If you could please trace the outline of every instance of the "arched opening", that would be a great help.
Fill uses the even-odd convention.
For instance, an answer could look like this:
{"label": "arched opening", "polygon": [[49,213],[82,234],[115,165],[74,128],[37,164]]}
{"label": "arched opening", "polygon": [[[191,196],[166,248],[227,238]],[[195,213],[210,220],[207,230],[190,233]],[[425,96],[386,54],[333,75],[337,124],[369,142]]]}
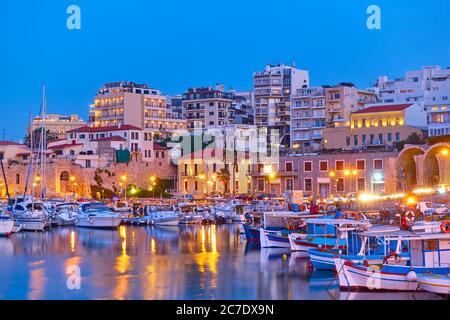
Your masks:
{"label": "arched opening", "polygon": [[425,152],[422,148],[418,147],[410,147],[403,150],[399,155],[397,163],[397,178],[399,182],[397,189],[405,191],[410,190],[416,187],[418,179],[417,176],[417,170],[416,165],[415,156],[425,154]]}
{"label": "arched opening", "polygon": [[[445,183],[447,179],[444,177],[445,173],[445,167],[446,163],[440,163],[440,161],[449,161],[445,158],[449,155],[442,156],[443,150],[449,150],[449,145],[445,144],[437,144],[433,146],[426,152],[423,164],[424,176],[424,182],[429,186],[433,187],[441,183]],[[440,170],[443,169],[443,172]]]}
{"label": "arched opening", "polygon": [[65,171],[63,171],[60,175],[60,187],[61,193],[65,193],[69,192],[70,186],[70,177],[69,172]]}

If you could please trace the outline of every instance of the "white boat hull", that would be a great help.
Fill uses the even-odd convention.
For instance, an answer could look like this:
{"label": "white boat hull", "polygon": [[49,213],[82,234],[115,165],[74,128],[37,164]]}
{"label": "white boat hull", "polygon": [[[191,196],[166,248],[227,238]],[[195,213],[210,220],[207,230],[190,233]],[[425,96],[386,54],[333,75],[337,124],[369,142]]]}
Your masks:
{"label": "white boat hull", "polygon": [[291,251],[308,252],[311,248],[312,247],[301,246],[303,245],[296,244],[294,240],[297,239],[306,239],[307,235],[308,234],[290,234],[288,235],[290,246]]}
{"label": "white boat hull", "polygon": [[290,244],[289,241],[284,242],[271,240],[270,237],[270,232],[265,230],[262,228],[260,228],[260,240],[261,248],[290,248]]}
{"label": "white boat hull", "polygon": [[117,216],[113,217],[94,216],[92,217],[79,217],[78,221],[76,222],[76,226],[78,227],[95,228],[116,228],[121,224],[122,220],[122,218]]}
{"label": "white boat hull", "polygon": [[13,220],[0,220],[0,236],[9,236],[12,232],[13,234],[14,222]]}
{"label": "white boat hull", "polygon": [[418,277],[418,281],[421,289],[430,292],[441,295],[449,296],[450,294],[450,276],[432,276],[434,275],[427,276],[423,275],[419,275]]}
{"label": "white boat hull", "polygon": [[27,231],[44,231],[47,226],[47,223],[43,221],[27,221],[25,222],[20,222],[22,226],[22,230]]}
{"label": "white boat hull", "polygon": [[169,219],[171,220],[159,221],[150,221],[149,223],[150,225],[161,226],[178,226],[180,223],[179,219]]}
{"label": "white boat hull", "polygon": [[379,267],[375,266],[368,269],[363,269],[351,264],[345,264],[346,260],[340,258],[336,258],[335,261],[336,268],[338,275],[341,288],[349,290],[372,290],[395,291],[416,291],[418,287],[418,282],[413,279],[408,279],[407,275],[392,273],[384,273],[379,271]]}

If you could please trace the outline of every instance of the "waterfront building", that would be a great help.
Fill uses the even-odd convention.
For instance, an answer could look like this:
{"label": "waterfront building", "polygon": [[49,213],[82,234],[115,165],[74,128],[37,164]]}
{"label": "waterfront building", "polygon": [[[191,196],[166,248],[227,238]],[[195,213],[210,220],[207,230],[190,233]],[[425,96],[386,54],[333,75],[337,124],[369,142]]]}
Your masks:
{"label": "waterfront building", "polygon": [[66,132],[83,126],[86,126],[86,122],[77,115],[72,115],[48,114],[43,120],[41,116],[35,117],[32,121],[31,125],[27,128],[27,134],[29,135],[32,129],[34,131],[41,128],[45,121],[45,128],[49,133],[51,138],[57,139],[61,139],[65,138]]}
{"label": "waterfront building", "polygon": [[291,66],[280,64],[276,66],[272,65],[267,65],[264,71],[254,73],[253,77],[255,117],[255,125],[279,130],[281,145],[290,146],[290,137],[291,95],[299,89],[309,87],[309,75],[308,71],[297,69],[295,65]]}
{"label": "waterfront building", "polygon": [[225,92],[224,87],[225,86],[217,84],[215,88],[210,87],[190,88],[182,96],[183,117],[187,122],[187,128],[189,131],[233,124],[234,114],[232,106],[234,96],[232,92]]}
{"label": "waterfront building", "polygon": [[159,90],[152,89],[146,84],[138,84],[131,82],[115,82],[106,84],[98,92],[95,97],[95,102],[91,106],[89,116],[89,126],[94,127],[99,127],[131,125],[141,128],[147,133],[158,134],[163,136],[173,131],[186,128],[186,124],[184,120],[173,117],[171,113],[168,112],[166,98]]}
{"label": "waterfront building", "polygon": [[[225,192],[233,194],[245,194],[250,192],[249,172],[252,161],[256,161],[258,152],[262,154],[268,150],[260,150],[265,143],[259,144],[257,127],[253,125],[234,124],[233,125],[210,128],[206,130],[192,132],[189,137],[185,137],[182,145],[175,146],[171,151],[176,150],[177,156],[172,156],[172,160],[178,165],[178,188],[180,193],[193,195],[200,198],[205,194],[220,192]],[[200,137],[203,143],[192,143],[188,138],[194,139]],[[266,137],[262,137],[265,142]]]}
{"label": "waterfront building", "polygon": [[421,137],[426,137],[427,123],[427,115],[425,109],[419,104],[370,104],[364,109],[351,113],[348,122],[334,127],[323,129],[324,138],[323,143],[323,149],[355,150],[364,149],[380,149],[393,148],[397,142],[403,141],[409,136],[414,133]]}
{"label": "waterfront building", "polygon": [[291,101],[291,148],[294,149],[309,152],[318,151],[321,147],[323,134],[322,132],[326,125],[326,114],[325,91],[325,87],[313,87],[298,89],[292,94]]}
{"label": "waterfront building", "polygon": [[342,83],[335,86],[325,88],[326,120],[327,127],[350,126],[350,114],[365,108],[366,104],[373,104],[378,102],[377,95],[371,91],[359,89],[350,83]]}
{"label": "waterfront building", "polygon": [[151,134],[138,127],[130,125],[121,125],[117,126],[97,127],[86,126],[69,131],[66,135],[66,139],[54,141],[48,143],[48,149],[52,150],[56,156],[67,159],[71,159],[76,163],[85,168],[106,168],[110,163],[120,162],[124,163],[141,161],[146,163],[153,162],[160,166],[166,165],[170,161],[167,149],[155,144]]}
{"label": "waterfront building", "polygon": [[388,193],[395,192],[396,186],[395,176],[397,152],[371,152],[362,153],[342,152],[340,153],[321,153],[298,156],[281,156],[278,161],[269,165],[260,163],[251,165],[252,190],[254,194],[270,193],[279,195],[289,193],[295,190],[303,190],[305,196],[316,196],[324,198],[334,195],[342,195],[353,192],[364,193]]}
{"label": "waterfront building", "polygon": [[395,103],[399,104],[408,103],[420,103],[424,105],[428,113],[428,136],[435,136],[450,135],[450,68],[445,69],[439,66],[429,66],[419,69],[421,70],[406,71],[404,77],[392,80],[386,76],[382,76],[378,78],[375,88],[378,92],[381,101],[385,103]]}

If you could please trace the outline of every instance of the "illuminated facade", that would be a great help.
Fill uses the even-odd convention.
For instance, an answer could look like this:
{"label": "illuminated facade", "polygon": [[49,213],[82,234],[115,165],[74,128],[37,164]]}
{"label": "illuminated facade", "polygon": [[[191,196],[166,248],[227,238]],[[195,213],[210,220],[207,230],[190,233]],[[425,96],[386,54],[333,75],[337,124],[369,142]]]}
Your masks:
{"label": "illuminated facade", "polygon": [[[77,115],[71,115],[69,116],[57,114],[48,114],[45,118],[45,125],[46,129],[58,139],[64,139],[66,132],[86,125],[86,122]],[[35,117],[32,122],[30,127],[27,129],[28,135],[30,132],[30,130],[35,130],[42,127],[44,123],[44,119],[40,117]]]}
{"label": "illuminated facade", "polygon": [[348,125],[324,129],[324,140],[323,145],[324,149],[345,149],[349,150],[370,148],[391,147],[396,143],[404,140],[414,132],[423,137],[423,132],[427,130],[427,115],[425,109],[417,104],[378,104],[374,105],[368,105],[365,109],[352,113],[347,124]]}

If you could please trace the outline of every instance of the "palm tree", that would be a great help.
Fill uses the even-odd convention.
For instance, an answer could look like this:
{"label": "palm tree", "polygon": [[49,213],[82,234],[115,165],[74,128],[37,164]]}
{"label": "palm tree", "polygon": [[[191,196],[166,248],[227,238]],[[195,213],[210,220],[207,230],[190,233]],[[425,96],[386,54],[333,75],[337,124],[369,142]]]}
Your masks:
{"label": "palm tree", "polygon": [[228,193],[228,184],[230,177],[230,173],[227,168],[222,168],[224,169],[220,169],[220,170],[216,175],[218,180],[223,184],[224,188],[224,192],[225,194]]}

